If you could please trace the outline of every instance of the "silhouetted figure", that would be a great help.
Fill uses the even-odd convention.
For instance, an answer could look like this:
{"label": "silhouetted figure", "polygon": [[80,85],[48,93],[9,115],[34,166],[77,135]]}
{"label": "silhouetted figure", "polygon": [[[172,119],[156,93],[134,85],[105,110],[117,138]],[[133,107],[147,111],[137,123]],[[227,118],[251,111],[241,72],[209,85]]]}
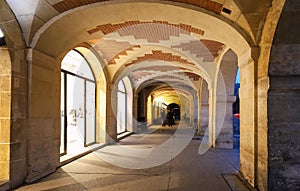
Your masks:
{"label": "silhouetted figure", "polygon": [[171,127],[172,127],[172,126],[174,122],[174,115],[172,111],[169,111],[167,115],[168,122],[168,126]]}

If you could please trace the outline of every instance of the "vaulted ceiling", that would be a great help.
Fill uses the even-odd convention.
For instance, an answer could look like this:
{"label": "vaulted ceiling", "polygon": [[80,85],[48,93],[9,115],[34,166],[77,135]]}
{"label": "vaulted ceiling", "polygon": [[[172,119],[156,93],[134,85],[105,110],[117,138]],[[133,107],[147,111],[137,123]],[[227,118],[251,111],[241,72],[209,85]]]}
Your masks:
{"label": "vaulted ceiling", "polygon": [[[203,28],[195,26],[200,22],[201,18],[188,17],[194,12],[202,12],[232,26],[236,30],[243,34],[250,44],[258,44],[263,24],[268,11],[272,4],[272,0],[262,0],[258,1],[248,0],[155,0],[148,1],[136,0],[120,0],[116,1],[94,0],[31,0],[23,1],[7,0],[21,27],[26,42],[29,47],[38,44],[41,51],[49,50],[49,55],[57,56],[63,52],[59,51],[60,47],[64,47],[65,51],[83,42],[88,43],[98,52],[107,69],[116,73],[125,73],[131,80],[135,88],[142,86],[152,85],[160,81],[172,87],[180,88],[191,92],[194,82],[202,80],[201,69],[197,63],[216,64],[219,56],[232,47],[214,38]],[[146,2],[142,6],[147,9],[146,5],[162,4],[162,10],[154,9],[153,15],[146,11],[134,12],[134,6]],[[109,19],[104,19],[109,16],[97,9],[91,8],[105,6],[114,10]],[[163,10],[167,14],[176,16],[173,22],[164,17]],[[127,4],[127,9],[118,8],[115,4]],[[214,31],[213,24],[204,27],[210,31]],[[166,9],[171,6],[185,9],[174,9],[175,12],[171,14],[172,9]],[[185,16],[186,22],[174,22]],[[227,38],[218,28],[220,38]],[[38,38],[44,33],[48,41]],[[47,26],[58,25],[48,30]],[[191,12],[182,13],[186,10],[191,10]],[[65,22],[59,22],[63,17]],[[64,37],[58,40],[59,35]],[[71,20],[71,12],[74,16]],[[89,10],[89,14],[84,12]],[[54,45],[48,43],[52,41]],[[115,6],[115,9],[110,8]]]}

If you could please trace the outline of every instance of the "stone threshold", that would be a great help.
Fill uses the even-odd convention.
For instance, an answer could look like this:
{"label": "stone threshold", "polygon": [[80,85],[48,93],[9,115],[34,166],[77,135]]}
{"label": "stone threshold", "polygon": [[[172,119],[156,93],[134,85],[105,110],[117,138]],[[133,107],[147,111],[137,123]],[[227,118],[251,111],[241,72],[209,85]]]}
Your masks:
{"label": "stone threshold", "polygon": [[0,181],[0,191],[4,191],[9,190],[9,182],[7,181]]}

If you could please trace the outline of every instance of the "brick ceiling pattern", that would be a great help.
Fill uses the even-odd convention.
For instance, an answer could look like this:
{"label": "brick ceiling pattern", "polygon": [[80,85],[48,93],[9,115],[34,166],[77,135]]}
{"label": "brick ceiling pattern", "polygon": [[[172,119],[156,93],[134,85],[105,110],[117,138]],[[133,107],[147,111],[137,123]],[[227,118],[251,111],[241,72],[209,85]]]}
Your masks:
{"label": "brick ceiling pattern", "polygon": [[[141,26],[146,28],[139,28],[140,31],[140,29],[144,31],[148,29],[149,31],[149,27],[153,27],[155,23],[159,25],[155,26],[156,27],[161,26],[159,27],[164,27],[169,28],[173,27],[171,31],[173,32],[167,32],[171,35],[172,33],[176,34],[172,36],[178,36],[179,32],[183,34],[187,34],[194,33],[201,35],[204,35],[204,31],[200,29],[195,28],[190,25],[182,24],[173,24],[166,22],[153,20],[155,21],[150,22],[132,21],[127,21],[123,23],[115,24],[106,24],[97,26],[94,28],[87,31],[90,35],[91,34],[101,31],[105,35],[119,30],[122,29],[121,33],[119,34],[122,36],[130,34],[131,35],[133,34],[132,31],[138,35],[142,34],[136,31],[136,27],[141,24],[143,24],[143,26]],[[154,31],[153,28],[150,28],[151,31]],[[135,28],[130,28],[130,26],[132,26]]]}
{"label": "brick ceiling pattern", "polygon": [[[105,60],[110,64],[115,64],[120,55],[128,55],[128,51],[133,51],[141,47],[140,43],[170,43],[170,48],[184,51],[196,56],[197,58],[201,59],[205,62],[213,62],[215,58],[219,55],[220,51],[224,48],[224,44],[215,41],[207,40],[195,40],[191,37],[190,42],[187,41],[186,36],[180,36],[181,34],[186,35],[190,35],[191,32],[195,32],[199,34],[205,34],[202,30],[193,28],[189,25],[177,24],[170,24],[166,22],[157,21],[149,22],[130,21],[118,24],[111,24],[101,25],[96,28],[108,36],[103,38],[96,44],[96,47],[102,54]],[[148,59],[155,59],[169,61],[176,61],[186,63],[188,63],[187,60],[182,59],[178,56],[170,56],[170,54],[154,51],[153,54],[144,56],[144,59],[139,58],[131,64]],[[171,45],[173,43],[171,37],[176,37],[179,41],[180,45]],[[180,43],[180,38],[184,42]],[[94,33],[97,30],[93,30]]]}
{"label": "brick ceiling pattern", "polygon": [[[160,41],[170,41],[170,37],[176,37],[180,38],[180,35],[188,35],[195,34],[204,35],[204,31],[182,23],[174,24],[163,21],[142,22],[137,20],[133,21],[127,21],[122,23],[114,24],[109,23],[104,25],[100,25],[86,31],[89,34],[93,34],[97,32],[101,32],[105,35],[112,34],[114,33],[122,39],[115,40],[112,38],[103,38],[95,45],[109,65],[116,64],[116,60],[120,58],[120,56],[128,56],[128,52],[136,50],[135,48],[141,48],[141,44],[133,42],[132,40],[126,40],[126,37],[133,37],[136,41],[140,40],[144,40],[149,43],[160,43]],[[179,80],[179,81],[191,79],[192,80],[199,80],[200,76],[190,72],[188,72],[189,70],[183,67],[163,66],[151,66],[142,68],[137,71],[135,71],[129,75],[136,84],[146,80],[157,79],[165,81]],[[215,57],[219,55],[220,50],[223,48],[223,44],[207,40],[197,40],[183,43],[179,45],[169,47],[175,49],[180,49],[194,55],[199,58],[203,58],[204,61],[213,61]],[[136,58],[126,65],[127,67],[147,60],[158,60],[170,62],[178,62],[182,64],[186,64],[190,66],[194,66],[194,64],[185,59],[180,56],[158,50],[152,50],[152,52]],[[208,0],[172,0],[168,2],[172,2],[188,4],[203,8],[218,14],[222,11],[223,5],[214,1]],[[64,0],[52,5],[60,13],[74,8],[98,2],[103,2],[106,0]]]}
{"label": "brick ceiling pattern", "polygon": [[[67,11],[74,8],[99,2],[104,2],[109,0],[64,0],[52,5],[54,9],[60,13]],[[170,0],[168,1],[174,2],[178,2],[193,5],[202,8],[206,9],[215,13],[220,14],[222,10],[223,6],[223,5],[217,2],[209,0]]]}
{"label": "brick ceiling pattern", "polygon": [[95,46],[96,49],[100,51],[101,51],[103,58],[105,58],[108,62],[112,60],[117,57],[117,56],[122,54],[126,54],[126,50],[132,50],[133,46],[128,42],[118,42],[112,39],[107,40],[106,38],[106,40],[102,40],[101,43],[97,43]]}
{"label": "brick ceiling pattern", "polygon": [[159,66],[161,67],[153,66],[149,66],[147,67],[143,67],[139,69],[134,71],[134,72],[139,71],[144,71],[142,70],[148,71],[163,72],[181,71],[188,71],[188,69],[182,67],[170,66]]}
{"label": "brick ceiling pattern", "polygon": [[147,23],[143,24],[133,25],[126,27],[123,28],[117,31],[122,36],[128,36],[132,35],[136,39],[146,39],[150,43],[159,43],[160,40],[170,40],[170,36],[174,36],[179,37],[181,33],[185,34],[189,34],[187,32],[168,24],[150,23]]}
{"label": "brick ceiling pattern", "polygon": [[222,49],[224,48],[224,44],[215,41],[207,40],[201,40],[199,41],[197,40],[186,43],[181,43],[181,44],[177,46],[173,46],[170,48],[180,49],[184,51],[188,51],[191,55],[192,54],[196,55],[197,58],[203,58],[203,61],[206,62],[213,62],[215,57],[217,57]]}
{"label": "brick ceiling pattern", "polygon": [[152,50],[152,54],[145,54],[144,56],[140,57],[138,57],[130,62],[130,63],[125,64],[126,67],[128,67],[128,66],[142,62],[146,60],[160,60],[170,62],[178,62],[182,64],[185,64],[194,66],[194,63],[189,62],[187,59],[181,58],[181,56],[174,55],[171,53],[165,53],[160,50]]}
{"label": "brick ceiling pattern", "polygon": [[208,48],[211,54],[215,57],[217,57],[219,54],[221,49],[222,50],[224,48],[224,44],[220,43],[220,42],[208,40],[202,39],[200,41]]}
{"label": "brick ceiling pattern", "polygon": [[194,73],[188,72],[178,72],[178,75],[182,75],[187,76],[194,81],[199,81],[200,78],[202,78],[198,75]]}
{"label": "brick ceiling pattern", "polygon": [[156,81],[162,81],[167,82],[176,80],[182,82],[187,79],[184,75],[178,75],[180,71],[186,71],[186,69],[185,68],[169,66],[164,65],[166,66],[161,66],[159,67],[155,66],[143,67],[136,70],[132,72],[129,76],[135,83],[135,84],[139,84],[139,83],[153,80]]}
{"label": "brick ceiling pattern", "polygon": [[132,79],[137,82],[137,81],[141,80],[141,79],[151,75],[155,74],[155,72],[145,71],[137,71],[135,72],[130,75],[131,79]]}

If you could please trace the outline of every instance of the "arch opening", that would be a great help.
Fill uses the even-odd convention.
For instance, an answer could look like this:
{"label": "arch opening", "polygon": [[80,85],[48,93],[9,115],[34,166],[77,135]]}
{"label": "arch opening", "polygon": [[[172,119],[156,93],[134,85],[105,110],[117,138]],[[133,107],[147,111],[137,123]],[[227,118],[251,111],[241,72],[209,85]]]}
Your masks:
{"label": "arch opening", "polygon": [[124,82],[123,80],[120,80],[118,84],[117,105],[117,134],[120,134],[126,132],[127,130],[127,93]]}
{"label": "arch opening", "polygon": [[97,143],[96,136],[96,83],[94,75],[86,59],[78,51],[70,50],[61,62],[61,141],[60,147],[61,161],[77,156],[87,151],[87,146]]}
{"label": "arch opening", "polygon": [[168,105],[167,108],[169,111],[173,113],[174,119],[176,121],[180,120],[181,113],[180,110],[180,106],[176,103],[172,103]]}

